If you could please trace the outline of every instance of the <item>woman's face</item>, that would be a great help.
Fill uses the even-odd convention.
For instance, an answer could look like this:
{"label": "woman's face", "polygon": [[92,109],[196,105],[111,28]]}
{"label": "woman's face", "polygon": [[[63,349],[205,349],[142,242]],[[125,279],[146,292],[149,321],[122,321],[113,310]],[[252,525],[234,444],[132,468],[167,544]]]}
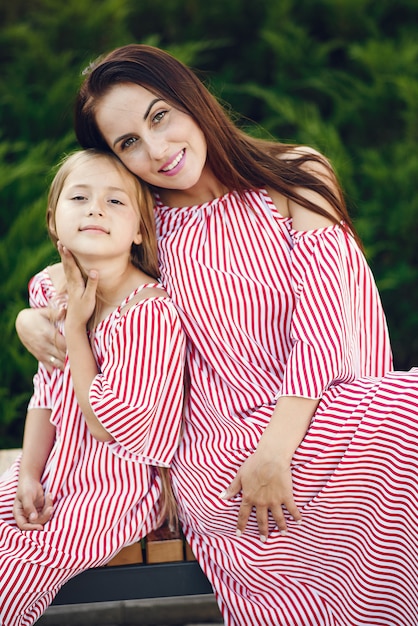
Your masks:
{"label": "woman's face", "polygon": [[169,104],[142,86],[129,83],[114,86],[99,102],[96,108],[96,120],[100,130],[109,146],[130,170],[150,185],[164,189],[177,190],[190,190],[199,183],[206,162],[207,152],[207,144],[203,133],[192,117]]}

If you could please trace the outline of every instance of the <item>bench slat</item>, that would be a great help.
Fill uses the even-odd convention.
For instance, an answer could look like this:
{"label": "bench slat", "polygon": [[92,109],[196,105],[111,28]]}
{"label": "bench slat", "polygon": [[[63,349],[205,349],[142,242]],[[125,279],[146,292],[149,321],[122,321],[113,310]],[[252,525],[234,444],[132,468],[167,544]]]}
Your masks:
{"label": "bench slat", "polygon": [[209,582],[196,561],[147,565],[133,565],[97,568],[88,570],[69,580],[60,590],[52,604],[56,605],[119,601],[206,594],[212,594],[213,590]]}

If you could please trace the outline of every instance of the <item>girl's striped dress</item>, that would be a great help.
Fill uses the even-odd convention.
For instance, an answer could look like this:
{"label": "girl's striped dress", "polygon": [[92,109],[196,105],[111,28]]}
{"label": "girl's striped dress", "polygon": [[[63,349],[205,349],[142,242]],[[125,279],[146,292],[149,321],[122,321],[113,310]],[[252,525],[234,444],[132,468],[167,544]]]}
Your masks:
{"label": "girl's striped dress", "polygon": [[[187,539],[214,587],[227,626],[418,626],[418,497],[417,492],[418,368],[406,373],[393,372],[387,328],[375,282],[358,246],[342,224],[308,232],[294,232],[291,219],[280,217],[266,190],[247,191],[244,198],[234,192],[200,206],[172,208],[156,203],[162,281],[177,308],[188,337],[187,359],[191,382],[182,440],[172,464],[173,482]],[[288,518],[289,534],[282,537],[271,520],[267,543],[260,543],[254,511],[245,533],[238,539],[235,533],[240,498],[225,502],[219,496],[255,448],[281,394],[322,399],[307,434],[293,458],[294,495],[304,521],[299,527]]]}
{"label": "girl's striped dress", "polygon": [[[149,298],[129,303],[143,287],[141,286],[95,329],[94,350],[100,371],[90,388],[90,403],[96,415],[115,440],[109,443],[99,442],[91,436],[76,400],[67,363],[63,373],[56,369],[50,376],[41,364],[34,380],[34,393],[29,407],[52,408],[51,422],[56,426],[56,440],[42,476],[43,488],[54,495],[54,513],[42,531],[22,531],[17,527],[11,512],[17,487],[19,460],[0,478],[0,625],[5,626],[28,626],[34,623],[49,605],[64,582],[87,568],[103,565],[124,546],[136,541],[155,527],[158,516],[158,501],[161,488],[156,466],[168,466],[179,441],[182,413],[185,338],[175,308],[166,296]],[[32,306],[46,306],[56,294],[46,270],[31,280],[30,292]]]}

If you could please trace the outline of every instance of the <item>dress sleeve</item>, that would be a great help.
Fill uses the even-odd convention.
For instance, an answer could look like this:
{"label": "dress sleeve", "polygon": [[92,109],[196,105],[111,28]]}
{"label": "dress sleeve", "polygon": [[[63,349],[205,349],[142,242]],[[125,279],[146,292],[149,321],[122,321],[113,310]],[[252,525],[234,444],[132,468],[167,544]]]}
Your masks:
{"label": "dress sleeve", "polygon": [[320,398],[325,390],[331,385],[350,381],[360,376],[380,376],[392,368],[392,357],[386,321],[373,276],[361,251],[351,235],[338,225],[315,231],[303,232],[292,231],[294,247],[292,253],[292,279],[296,302],[291,329],[292,349],[285,368],[283,385],[279,395],[294,395],[311,398]]}
{"label": "dress sleeve", "polygon": [[52,285],[46,268],[40,272],[36,274],[30,279],[28,288],[29,292],[29,304],[31,308],[39,308],[48,306],[52,296]]}
{"label": "dress sleeve", "polygon": [[[50,374],[41,362],[39,363],[37,372],[33,378],[33,392],[28,405],[28,409],[37,408],[42,408],[53,409],[57,402],[57,397],[61,394],[62,384],[62,372],[56,368]],[[28,288],[29,292],[29,303],[31,308],[40,308],[48,306],[51,300],[56,295],[47,270],[45,269],[35,275],[30,279]]]}
{"label": "dress sleeve", "polygon": [[147,463],[168,466],[179,442],[182,415],[185,339],[176,310],[168,298],[153,298],[138,302],[122,316],[116,330],[110,339],[100,373],[94,379],[90,389],[90,403],[93,411],[104,427],[113,436],[114,442],[109,443],[114,453],[122,457]]}
{"label": "dress sleeve", "polygon": [[38,370],[33,379],[33,392],[28,405],[28,409],[37,408],[41,408],[52,409],[52,391],[51,376],[47,371],[45,367],[40,363],[38,366]]}

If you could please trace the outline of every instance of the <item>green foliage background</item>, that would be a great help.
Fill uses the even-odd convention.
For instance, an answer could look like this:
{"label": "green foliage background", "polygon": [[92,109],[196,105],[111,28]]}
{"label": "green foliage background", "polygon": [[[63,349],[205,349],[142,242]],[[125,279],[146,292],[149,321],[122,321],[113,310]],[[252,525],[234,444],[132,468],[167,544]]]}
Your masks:
{"label": "green foliage background", "polygon": [[211,90],[241,116],[241,123],[253,133],[272,135],[281,140],[312,145],[329,156],[337,170],[382,295],[392,336],[396,367],[404,369],[418,363],[418,197],[417,190],[418,170],[418,3],[414,0],[242,0],[67,0],[63,3],[56,0],[15,0],[0,7],[0,261],[2,281],[0,296],[0,447],[20,445],[23,423],[36,363],[19,343],[13,326],[17,312],[27,305],[27,282],[32,274],[56,259],[44,227],[45,199],[50,169],[63,154],[76,146],[72,130],[72,108],[82,69],[95,57],[119,45],[134,42],[158,44],[198,70]]}

